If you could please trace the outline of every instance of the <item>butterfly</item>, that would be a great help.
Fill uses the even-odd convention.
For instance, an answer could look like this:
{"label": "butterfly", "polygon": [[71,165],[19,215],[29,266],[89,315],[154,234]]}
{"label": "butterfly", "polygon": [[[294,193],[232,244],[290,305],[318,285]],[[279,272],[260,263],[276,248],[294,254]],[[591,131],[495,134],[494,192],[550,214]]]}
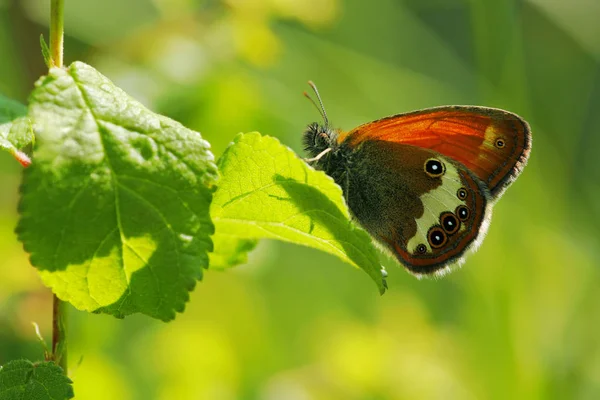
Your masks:
{"label": "butterfly", "polygon": [[312,166],[327,173],[342,188],[346,202],[354,219],[386,250],[390,252],[410,272],[418,276],[429,275],[444,275],[454,265],[462,265],[467,251],[478,249],[489,227],[493,205],[524,169],[531,151],[531,131],[527,122],[515,114],[500,109],[474,106],[445,106],[425,109],[391,116],[361,125],[347,132],[331,128],[319,93],[314,83],[309,81],[320,106],[305,91],[305,95],[317,107],[325,124],[310,123],[303,134],[304,148],[312,158],[306,159]]}

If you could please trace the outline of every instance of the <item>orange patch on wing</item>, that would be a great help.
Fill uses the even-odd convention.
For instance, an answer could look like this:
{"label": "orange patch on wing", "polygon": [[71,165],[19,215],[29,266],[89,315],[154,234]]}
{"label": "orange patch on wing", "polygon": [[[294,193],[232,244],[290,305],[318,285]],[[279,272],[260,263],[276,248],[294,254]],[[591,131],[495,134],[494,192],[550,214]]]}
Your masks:
{"label": "orange patch on wing", "polygon": [[[348,132],[339,134],[338,143],[355,147],[368,140],[380,140],[412,145],[436,151],[463,164],[485,183],[494,195],[502,190],[504,186],[517,176],[528,157],[531,144],[530,131],[526,122],[516,115],[499,109],[465,106],[449,106],[422,110],[393,116],[362,125]],[[504,145],[500,147],[495,144],[498,139],[502,140]]]}

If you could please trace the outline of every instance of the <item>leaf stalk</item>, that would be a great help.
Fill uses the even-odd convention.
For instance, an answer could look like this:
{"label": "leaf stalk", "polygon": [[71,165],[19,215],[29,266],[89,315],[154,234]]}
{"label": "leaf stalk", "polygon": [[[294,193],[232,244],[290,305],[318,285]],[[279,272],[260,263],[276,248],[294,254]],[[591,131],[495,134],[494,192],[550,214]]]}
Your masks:
{"label": "leaf stalk", "polygon": [[50,46],[53,66],[58,67],[63,67],[63,56],[64,34],[64,0],[51,0],[50,38]]}
{"label": "leaf stalk", "polygon": [[[52,336],[52,358],[63,370],[66,376],[68,375],[67,352],[67,303],[62,301],[53,293],[53,300],[52,325],[53,329]],[[51,64],[55,67],[63,67],[64,29],[64,0],[51,0],[50,31],[50,42]]]}
{"label": "leaf stalk", "polygon": [[53,293],[53,318],[52,329],[53,327],[52,336],[52,358],[63,370],[66,376],[68,367],[67,360],[67,337],[66,333],[67,325],[67,303],[61,300]]}

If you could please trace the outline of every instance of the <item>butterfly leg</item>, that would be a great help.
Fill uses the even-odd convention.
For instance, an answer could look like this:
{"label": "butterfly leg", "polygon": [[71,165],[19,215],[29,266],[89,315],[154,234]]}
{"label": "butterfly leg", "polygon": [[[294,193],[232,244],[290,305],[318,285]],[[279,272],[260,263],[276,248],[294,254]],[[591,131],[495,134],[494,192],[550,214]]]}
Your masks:
{"label": "butterfly leg", "polygon": [[320,160],[321,158],[332,150],[331,148],[328,148],[324,150],[316,156],[312,158],[306,159],[305,157],[304,161],[308,163],[312,162],[316,162]]}

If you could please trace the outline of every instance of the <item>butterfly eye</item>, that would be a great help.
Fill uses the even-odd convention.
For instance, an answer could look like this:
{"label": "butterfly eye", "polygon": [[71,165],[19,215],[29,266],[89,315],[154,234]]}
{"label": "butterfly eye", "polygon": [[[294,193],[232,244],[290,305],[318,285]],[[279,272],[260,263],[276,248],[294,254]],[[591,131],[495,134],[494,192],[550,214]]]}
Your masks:
{"label": "butterfly eye", "polygon": [[503,139],[499,138],[495,140],[495,146],[499,149],[504,148],[505,146],[505,141]]}
{"label": "butterfly eye", "polygon": [[444,164],[440,161],[436,159],[428,159],[425,163],[425,172],[431,177],[436,178],[441,176],[444,174],[445,170]]}
{"label": "butterfly eye", "polygon": [[468,207],[461,205],[456,208],[456,214],[461,221],[465,221],[469,218],[470,214]]}
{"label": "butterfly eye", "polygon": [[427,249],[427,247],[423,244],[419,244],[416,248],[416,253],[421,254],[422,254],[426,253]]}
{"label": "butterfly eye", "polygon": [[467,197],[467,192],[465,188],[460,188],[457,192],[457,197],[461,200],[465,200]]}
{"label": "butterfly eye", "polygon": [[453,234],[457,232],[460,226],[460,222],[454,214],[450,212],[444,212],[440,217],[440,222],[444,230],[448,234]]}
{"label": "butterfly eye", "polygon": [[434,226],[429,230],[428,235],[428,241],[432,248],[439,248],[445,245],[447,240],[447,237],[445,233],[442,229],[442,228],[438,226]]}

